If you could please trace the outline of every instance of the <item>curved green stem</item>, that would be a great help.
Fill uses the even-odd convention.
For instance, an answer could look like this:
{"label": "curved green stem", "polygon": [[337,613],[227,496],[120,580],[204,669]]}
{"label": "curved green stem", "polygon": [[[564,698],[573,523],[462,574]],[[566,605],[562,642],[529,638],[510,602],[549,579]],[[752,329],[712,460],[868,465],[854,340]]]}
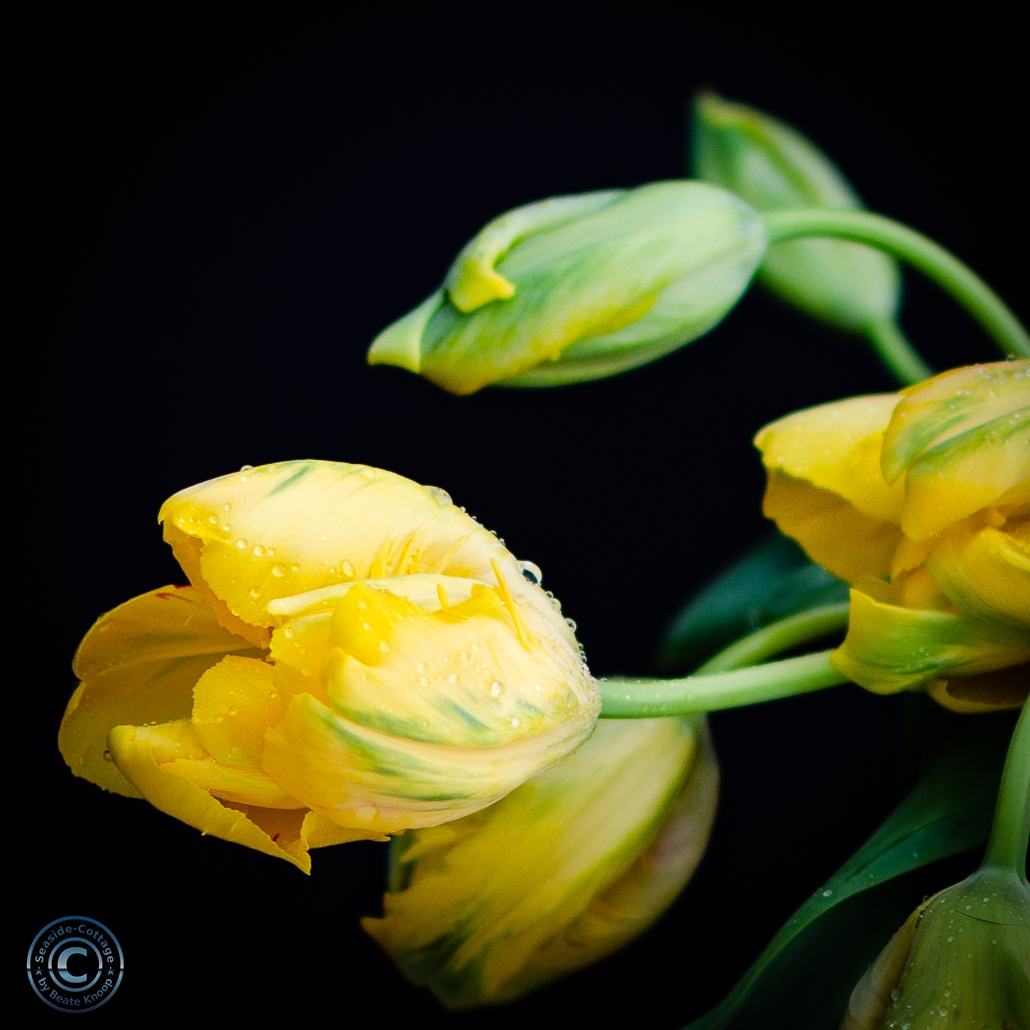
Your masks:
{"label": "curved green stem", "polygon": [[1030,337],[1012,312],[984,281],[950,253],[927,237],[893,220],[864,211],[837,209],[799,209],[766,213],[764,217],[770,243],[804,237],[832,237],[871,245],[907,262],[927,275],[963,305],[996,342],[1003,352],[1025,357],[1030,356]]}
{"label": "curved green stem", "polygon": [[784,618],[753,632],[729,645],[704,663],[695,671],[694,676],[719,673],[754,665],[769,659],[799,645],[847,628],[850,603],[846,601],[809,609],[799,614]]}
{"label": "curved green stem", "polygon": [[885,318],[868,324],[864,327],[864,334],[890,372],[904,385],[912,385],[932,377],[935,373],[933,369],[923,361],[893,318]]}
{"label": "curved green stem", "polygon": [[1030,699],[1025,704],[1012,736],[1004,767],[992,829],[983,866],[1013,869],[1025,880],[1028,842],[1030,838]]}
{"label": "curved green stem", "polygon": [[652,679],[610,679],[601,681],[602,717],[617,718],[644,718],[685,715],[743,706],[806,693],[849,681],[829,664],[830,650],[802,656],[726,672],[668,680]]}

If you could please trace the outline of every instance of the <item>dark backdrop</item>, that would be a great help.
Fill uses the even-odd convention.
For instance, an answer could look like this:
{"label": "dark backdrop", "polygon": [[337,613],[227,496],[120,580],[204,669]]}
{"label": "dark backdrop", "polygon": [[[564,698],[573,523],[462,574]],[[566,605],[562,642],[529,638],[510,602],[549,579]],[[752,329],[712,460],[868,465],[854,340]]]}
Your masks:
{"label": "dark backdrop", "polygon": [[[762,424],[800,406],[892,385],[861,343],[820,328],[755,292],[711,335],[659,363],[611,381],[541,392],[488,390],[461,400],[395,368],[367,368],[363,353],[375,333],[434,289],[459,246],[495,213],[547,195],[634,184],[683,175],[687,101],[703,85],[781,116],[817,140],[843,167],[870,206],[927,232],[972,264],[1026,316],[1025,104],[1016,31],[978,7],[975,22],[905,31],[887,19],[819,29],[727,12],[723,21],[657,13],[640,4],[574,17],[514,4],[501,13],[441,5],[437,12],[330,19],[242,14],[236,22],[194,12],[51,14],[18,27],[20,154],[34,245],[25,249],[30,313],[16,337],[33,370],[7,379],[16,419],[14,459],[29,475],[12,477],[15,563],[27,562],[10,638],[25,659],[9,688],[16,715],[7,728],[17,815],[8,827],[26,900],[9,939],[20,956],[43,923],[70,912],[99,918],[120,937],[129,965],[122,991],[92,1020],[134,1021],[156,1012],[213,1024],[237,1016],[300,1020],[328,1011],[341,1021],[477,1026],[617,1025],[624,1019],[673,1029],[717,1002],[794,908],[869,834],[905,789],[898,704],[850,688],[714,717],[725,791],[710,850],[695,881],[656,929],[621,955],[515,1006],[454,1017],[404,982],[356,923],[379,908],[385,850],[365,843],[316,852],[310,879],[283,862],[201,835],[139,802],[109,795],[70,774],[54,746],[76,644],[98,614],[134,595],[182,578],[154,522],[161,500],[181,487],[252,464],[305,456],[373,464],[446,489],[522,557],[534,560],[575,620],[595,674],[653,672],[656,642],[683,599],[761,534],[761,468],[749,439]],[[934,289],[909,277],[904,324],[937,367],[996,357],[990,343]],[[62,1019],[28,997],[32,1017]]]}

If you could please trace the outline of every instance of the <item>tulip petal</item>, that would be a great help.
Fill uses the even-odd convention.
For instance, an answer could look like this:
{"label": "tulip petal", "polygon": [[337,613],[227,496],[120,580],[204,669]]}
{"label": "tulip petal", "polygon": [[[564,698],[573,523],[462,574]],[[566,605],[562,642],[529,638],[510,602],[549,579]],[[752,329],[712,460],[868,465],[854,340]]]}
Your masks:
{"label": "tulip petal", "polygon": [[270,855],[288,860],[305,872],[310,872],[310,858],[300,839],[304,811],[290,812],[234,807],[224,804],[187,779],[163,771],[157,759],[174,757],[174,737],[179,734],[187,739],[191,736],[190,724],[184,719],[177,729],[173,723],[155,727],[135,726],[117,726],[109,734],[108,743],[114,763],[143,797],[160,810],[194,827],[203,833],[245,845]]}
{"label": "tulip petal", "polygon": [[861,513],[851,502],[832,491],[820,488],[775,468],[770,468],[763,506],[764,514],[775,521],[782,532],[798,541],[811,559],[839,578],[852,582],[866,577],[883,578],[890,572],[893,556],[902,538],[901,530],[892,522],[869,517]]}
{"label": "tulip petal", "polygon": [[874,520],[898,523],[905,497],[902,485],[887,486],[880,469],[880,450],[884,432],[900,396],[893,394],[858,397],[797,412],[766,426],[755,438],[755,444],[762,453],[763,461],[769,470],[780,470],[819,489],[832,492],[850,503],[863,515]]}
{"label": "tulip petal", "polygon": [[285,791],[336,824],[377,834],[394,833],[415,826],[431,826],[464,816],[493,803],[567,753],[588,735],[597,715],[597,702],[573,706],[556,725],[532,738],[497,747],[464,747],[402,739],[344,718],[306,693],[292,699],[283,722],[267,731],[262,766]]}
{"label": "tulip petal", "polygon": [[905,477],[906,497],[901,522],[904,532],[915,541],[920,541],[990,505],[1030,503],[1030,410],[1029,406],[949,438],[924,452],[909,466]]}
{"label": "tulip petal", "polygon": [[886,694],[917,687],[934,678],[987,672],[1030,660],[1030,634],[1012,630],[1004,626],[974,622],[943,612],[908,609],[876,601],[853,588],[848,635],[843,644],[831,656],[833,666],[853,681],[874,692]]}
{"label": "tulip petal", "polygon": [[1022,708],[1030,694],[1030,664],[1023,664],[978,674],[931,680],[925,686],[926,691],[936,702],[949,709],[963,714]]}
{"label": "tulip petal", "polygon": [[479,585],[470,600],[430,614],[403,598],[359,584],[339,604],[332,618],[332,637],[338,648],[327,658],[322,677],[335,710],[348,719],[399,737],[442,744],[488,747],[528,738],[567,718],[571,705],[591,706],[592,698],[579,667],[579,655],[551,635],[539,615],[527,606],[517,625],[497,591]]}
{"label": "tulip petal", "polygon": [[[654,909],[635,909],[646,897],[634,869],[641,860],[661,864],[661,832],[699,756],[699,722],[669,720],[601,721],[593,737],[577,752],[487,810],[463,820],[409,834],[394,846],[402,850],[382,919],[363,919],[363,927],[390,953],[413,982],[427,985],[452,1009],[506,1000],[609,952],[656,918],[689,876],[698,849],[687,843],[688,860],[672,876],[675,886],[669,893],[659,886]],[[694,834],[704,840],[713,815],[714,787],[710,777]],[[628,874],[624,898],[616,885]]]}
{"label": "tulip petal", "polygon": [[190,716],[193,686],[204,672],[230,652],[255,654],[247,642],[223,629],[199,592],[191,587],[168,586],[133,599],[101,617],[83,640],[74,662],[75,673],[83,681],[70,700],[58,735],[61,752],[74,773],[117,793],[138,797],[137,791],[110,761],[105,760],[108,732],[117,725],[165,722]]}
{"label": "tulip petal", "polygon": [[885,434],[881,461],[884,478],[890,483],[895,482],[920,454],[957,436],[1014,413],[1027,406],[1030,395],[1030,361],[1021,360],[972,366],[948,371],[901,391],[901,400],[894,412]]}
{"label": "tulip petal", "polygon": [[264,735],[267,727],[280,721],[285,714],[287,701],[280,694],[273,681],[274,669],[269,663],[246,657],[228,656],[201,676],[193,690],[194,699],[192,725],[199,740],[208,753],[219,763],[259,767],[264,747]]}
{"label": "tulip petal", "polygon": [[[231,615],[254,627],[273,627],[284,621],[265,610],[271,601],[352,581],[427,572],[496,584],[492,563],[497,562],[516,594],[544,612],[550,607],[542,592],[523,580],[517,562],[496,537],[451,503],[444,491],[423,486],[389,472],[358,465],[316,461],[293,461],[246,470],[184,490],[166,501],[159,516],[165,526],[165,534],[188,573],[224,601]],[[555,627],[571,641],[572,635],[560,617],[553,617]],[[190,558],[199,544],[199,562]]]}
{"label": "tulip petal", "polygon": [[928,556],[927,566],[935,580],[965,619],[999,622],[1014,629],[1030,630],[1030,533],[1024,524],[1010,533],[989,526],[982,529],[969,525],[946,532]]}

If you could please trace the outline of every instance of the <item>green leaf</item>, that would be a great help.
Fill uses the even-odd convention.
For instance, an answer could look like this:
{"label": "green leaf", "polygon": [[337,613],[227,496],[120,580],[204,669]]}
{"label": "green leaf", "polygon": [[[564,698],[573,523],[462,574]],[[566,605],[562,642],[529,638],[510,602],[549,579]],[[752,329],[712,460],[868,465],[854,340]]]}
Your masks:
{"label": "green leaf", "polygon": [[[977,846],[987,838],[1014,712],[971,717],[939,710],[930,712],[932,729],[923,768],[916,786],[858,852],[794,914],[723,1002],[685,1030],[760,1030],[786,1025],[795,1030],[834,1030],[843,1016],[851,990],[890,938],[922,900],[927,878],[914,873],[928,864]],[[931,701],[912,699],[928,709]],[[933,890],[949,886],[941,882]]]}
{"label": "green leaf", "polygon": [[663,671],[680,673],[691,671],[721,648],[747,633],[785,617],[813,608],[848,600],[848,586],[811,561],[793,541],[776,533],[749,551],[702,589],[675,619],[660,650],[659,663]]}

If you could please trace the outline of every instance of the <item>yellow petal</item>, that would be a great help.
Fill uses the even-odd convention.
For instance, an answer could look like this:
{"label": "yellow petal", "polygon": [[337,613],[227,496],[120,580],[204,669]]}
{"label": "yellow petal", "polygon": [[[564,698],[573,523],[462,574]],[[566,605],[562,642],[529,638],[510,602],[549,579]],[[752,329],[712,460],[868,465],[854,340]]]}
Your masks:
{"label": "yellow petal", "polygon": [[322,676],[335,711],[365,726],[410,739],[459,746],[490,747],[531,737],[568,718],[573,707],[592,708],[592,688],[581,673],[579,655],[551,633],[549,624],[527,605],[515,624],[511,611],[495,590],[480,585],[468,601],[429,614],[405,599],[358,584],[338,606],[332,620],[332,636],[337,648],[328,657]]}
{"label": "yellow petal", "polygon": [[175,738],[181,735],[188,740],[192,733],[188,722],[184,720],[176,727],[173,723],[154,727],[118,726],[111,730],[108,740],[111,755],[118,768],[144,798],[160,810],[194,827],[203,833],[245,845],[270,855],[288,860],[305,872],[310,872],[310,858],[300,838],[304,811],[287,812],[245,807],[241,809],[224,804],[187,779],[163,771],[155,759],[155,750],[161,759],[174,755]]}
{"label": "yellow petal", "polygon": [[853,681],[877,693],[891,693],[920,686],[933,678],[982,673],[1030,661],[1030,635],[993,623],[974,622],[942,612],[909,609],[879,602],[853,588],[848,633],[844,643],[831,656],[832,665]]}
{"label": "yellow petal", "polygon": [[[492,563],[497,562],[517,595],[542,608],[541,601],[522,579],[517,563],[497,538],[452,504],[444,491],[422,486],[387,471],[333,462],[295,461],[246,470],[186,489],[166,501],[159,516],[165,525],[165,533],[190,576],[198,576],[227,606],[230,614],[257,628],[278,625],[283,621],[265,610],[271,601],[352,581],[425,572],[495,583]],[[190,541],[200,542],[198,573],[190,568]]]}
{"label": "yellow petal", "polygon": [[432,826],[466,815],[493,803],[573,749],[589,732],[596,717],[596,704],[573,705],[562,721],[528,739],[497,747],[465,747],[403,739],[347,719],[305,693],[292,698],[283,722],[266,733],[263,768],[288,793],[336,824],[377,834],[394,833],[413,826]]}
{"label": "yellow petal", "polygon": [[1030,630],[1030,537],[1024,525],[1011,534],[989,526],[982,528],[967,523],[953,528],[943,534],[927,558],[928,570],[962,615],[967,619],[1001,623],[1016,629]]}
{"label": "yellow petal", "polygon": [[205,672],[194,687],[192,724],[199,740],[210,755],[219,763],[259,767],[264,747],[264,732],[284,717],[287,704],[273,682],[273,667],[267,663],[246,657],[228,656],[217,665]]}
{"label": "yellow petal", "polygon": [[852,583],[864,577],[884,578],[890,572],[893,555],[902,538],[901,530],[892,522],[867,517],[840,495],[820,488],[771,467],[763,507],[764,514],[775,521],[782,532],[798,541],[812,559],[840,578]]}
{"label": "yellow petal", "polygon": [[1030,404],[1030,361],[1018,360],[966,367],[947,371],[901,391],[901,399],[894,411],[884,437],[882,456],[882,468],[885,479],[893,484],[919,455],[963,434],[1014,413]]}
{"label": "yellow petal", "polygon": [[992,421],[946,441],[921,455],[908,469],[904,480],[906,493],[901,523],[905,533],[915,541],[920,541],[989,506],[1030,503],[1030,410],[1030,405],[1021,412]]}
{"label": "yellow petal", "polygon": [[755,444],[763,454],[763,461],[770,471],[777,469],[824,491],[830,491],[848,502],[869,519],[898,523],[904,500],[904,487],[900,484],[888,486],[880,469],[880,454],[884,431],[900,398],[896,395],[875,395],[854,398],[797,412],[767,426],[755,437]]}
{"label": "yellow petal", "polygon": [[213,611],[194,588],[169,586],[133,599],[101,617],[84,639],[75,658],[74,671],[83,681],[70,700],[59,733],[59,748],[74,773],[113,791],[135,797],[138,793],[113,764],[104,759],[109,731],[117,725],[165,722],[190,716],[193,686],[204,672],[229,652],[255,654],[246,641],[220,627]]}
{"label": "yellow petal", "polygon": [[1030,694],[1030,664],[1022,664],[990,672],[932,680],[924,686],[928,694],[944,707],[963,714],[1022,708]]}

